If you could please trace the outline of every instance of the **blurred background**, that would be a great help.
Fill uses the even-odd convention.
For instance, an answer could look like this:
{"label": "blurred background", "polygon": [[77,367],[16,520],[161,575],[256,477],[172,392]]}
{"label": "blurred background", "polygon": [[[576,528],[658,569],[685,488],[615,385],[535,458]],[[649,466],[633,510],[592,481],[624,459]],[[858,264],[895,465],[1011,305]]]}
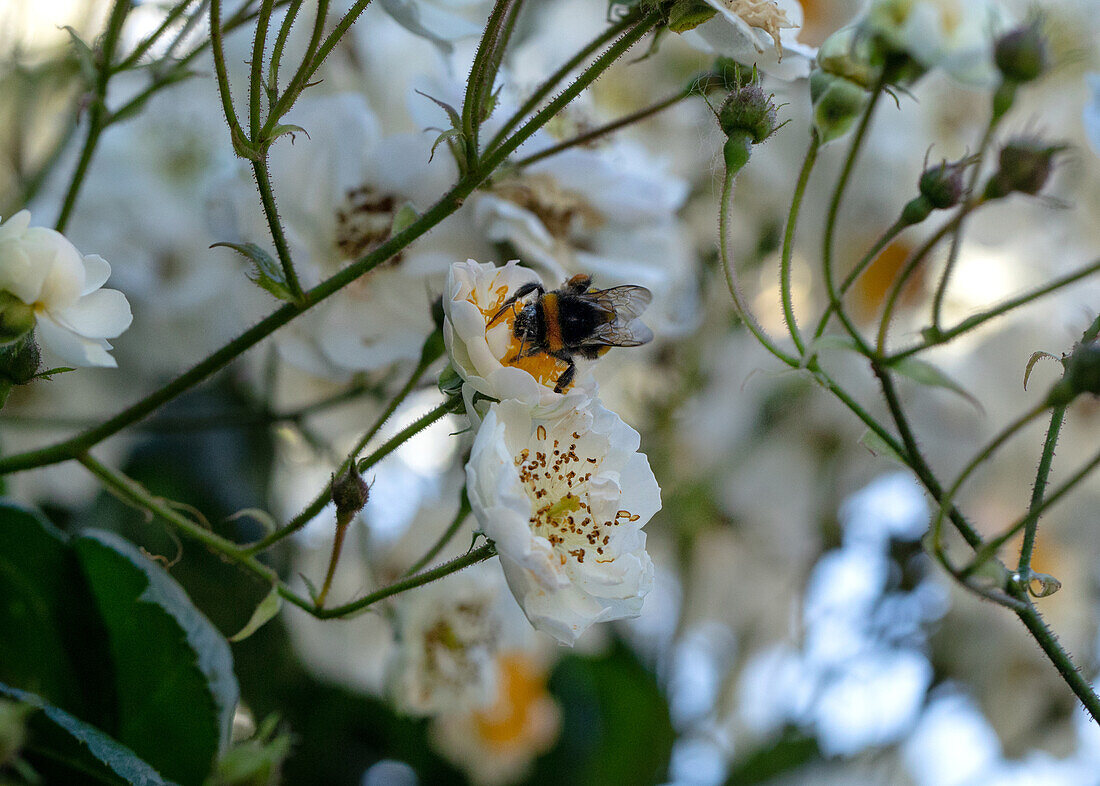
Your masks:
{"label": "blurred background", "polygon": [[[651,346],[613,352],[593,366],[604,402],[641,433],[665,506],[646,527],[657,580],[639,619],[597,626],[569,650],[530,630],[500,582],[495,561],[472,568],[500,598],[508,645],[491,656],[501,675],[493,705],[477,712],[418,707],[403,693],[405,596],[352,619],[320,622],[291,607],[232,650],[242,693],[241,735],[272,717],[291,742],[281,782],[340,784],[892,784],[919,786],[1100,784],[1100,736],[1013,614],[959,590],[921,548],[931,506],[910,472],[861,443],[862,425],[806,374],[782,370],[735,318],[715,248],[722,137],[709,105],[697,96],[590,146],[531,168],[522,184],[500,179],[400,258],[254,349],[215,378],[98,448],[98,455],[160,495],[199,509],[217,531],[240,542],[263,535],[255,508],[287,521],[323,488],[337,464],[412,372],[451,262],[523,260],[553,285],[583,269],[605,284],[641,283],[654,291]],[[134,325],[114,343],[119,369],[85,369],[14,390],[0,417],[0,447],[6,454],[44,445],[104,419],[171,379],[273,309],[276,301],[248,280],[244,260],[215,241],[270,243],[248,169],[234,156],[205,50],[174,80],[105,132],[65,233],[82,252],[102,254],[134,311]],[[425,207],[455,176],[442,147],[427,161],[445,115],[417,91],[457,104],[488,5],[478,0],[401,2],[372,3],[288,119],[309,133],[281,141],[271,155],[276,194],[306,284],[332,273],[370,238],[341,236],[338,218],[374,194]],[[1100,70],[1100,23],[1093,0],[1001,3],[1021,20],[1038,9],[1054,67],[1021,97],[997,138],[1026,134],[1069,144],[1042,199],[1008,199],[971,220],[945,310],[949,324],[1096,259],[1100,243],[1100,152],[1088,144],[1089,73]],[[54,225],[83,139],[84,63],[69,34],[91,43],[102,30],[110,4],[95,0],[8,0],[0,6],[0,216],[29,207],[36,225]],[[977,401],[915,383],[902,387],[918,436],[937,473],[951,478],[992,435],[1040,398],[1060,373],[1056,362],[1039,362],[1025,391],[1022,375],[1032,352],[1066,353],[1096,316],[1100,282],[1093,276],[927,354]],[[879,110],[841,215],[837,260],[847,270],[914,195],[925,160],[957,159],[976,149],[987,119],[989,92],[933,71]],[[448,416],[374,467],[371,501],[354,522],[332,593],[347,598],[399,576],[455,518],[470,439],[463,417]],[[202,611],[228,636],[242,628],[267,588],[103,491],[80,466],[63,464],[4,478],[4,493],[39,507],[64,531],[106,527],[160,557]],[[776,335],[784,330],[776,276],[779,240],[809,134],[808,84],[763,76],[788,125],[755,151],[734,199],[732,250],[763,326]],[[1039,607],[1090,678],[1100,671],[1099,485],[1088,482],[1042,519],[1034,568],[1063,582]],[[567,138],[672,95],[713,64],[713,56],[670,34],[649,57],[628,56],[548,127],[544,141]],[[511,107],[606,24],[606,4],[589,0],[530,1],[505,66],[500,104]],[[1026,429],[969,483],[961,503],[983,534],[999,532],[1025,510],[1044,433],[1040,422]],[[809,321],[824,307],[817,252],[825,210],[846,146],[825,147],[804,203],[793,268],[795,309]],[[285,578],[324,574],[335,519],[330,508],[267,556]],[[901,263],[928,234],[921,226],[895,241],[853,291],[854,315],[870,326]],[[1095,451],[1100,409],[1092,399],[1072,404],[1052,477],[1058,483]],[[107,104],[120,107],[162,76],[165,62],[202,44],[206,22],[178,30],[177,48],[113,78]],[[857,0],[803,0],[799,42],[814,47],[860,12]],[[871,375],[846,352],[824,352],[821,361],[878,417],[886,416]],[[899,347],[917,339],[938,268],[933,265],[907,289],[895,332]],[[434,383],[440,360],[375,439],[377,445],[442,400]],[[245,100],[252,31],[244,24],[225,40],[237,101]],[[122,33],[125,53],[161,24],[163,5],[137,3]],[[459,555],[470,545],[472,518],[449,549]],[[291,34],[288,63],[310,32],[305,24]]]}

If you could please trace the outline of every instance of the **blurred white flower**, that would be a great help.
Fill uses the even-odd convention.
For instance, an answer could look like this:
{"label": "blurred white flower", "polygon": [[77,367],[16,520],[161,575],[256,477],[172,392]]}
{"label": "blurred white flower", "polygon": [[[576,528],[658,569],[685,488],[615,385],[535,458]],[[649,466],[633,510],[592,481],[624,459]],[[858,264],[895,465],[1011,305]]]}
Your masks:
{"label": "blurred white flower", "polygon": [[132,316],[128,302],[120,291],[101,288],[112,271],[108,262],[98,255],[82,255],[70,241],[57,231],[43,227],[30,227],[30,211],[22,210],[0,225],[0,291],[8,292],[33,309],[38,337],[47,349],[64,362],[79,366],[99,366],[114,367],[118,364],[108,352],[111,346],[106,339],[118,337],[131,324]]}
{"label": "blurred white flower", "polygon": [[709,20],[683,34],[686,41],[703,50],[748,65],[755,64],[760,71],[783,80],[791,80],[807,76],[817,49],[797,42],[796,32],[802,23],[803,14],[799,0],[702,0],[706,4],[716,10],[717,14]]}
{"label": "blurred white flower", "polygon": [[518,781],[526,774],[535,758],[550,749],[558,738],[562,721],[561,709],[547,690],[546,684],[551,659],[541,649],[501,650],[493,664],[498,690],[495,700],[487,706],[468,713],[450,713],[435,718],[431,728],[431,740],[440,752],[463,769],[473,783],[483,786],[500,786]]}
{"label": "blurred white flower", "polygon": [[[601,288],[633,283],[650,289],[655,300],[647,312],[647,322],[659,335],[681,334],[694,326],[698,297],[691,244],[682,222],[675,216],[688,195],[688,183],[668,173],[665,164],[636,142],[622,139],[596,148],[571,148],[497,179],[491,187],[472,196],[476,220],[492,241],[509,243],[554,286],[578,272],[593,276]],[[522,152],[535,153],[556,141],[541,135]]]}
{"label": "blurred white flower", "polygon": [[977,86],[991,86],[996,83],[997,75],[992,59],[993,38],[996,31],[1006,20],[1004,12],[993,0],[875,0],[867,11],[863,23],[865,29],[878,36],[890,47],[908,54],[927,69],[941,68],[958,81]]}
{"label": "blurred white flower", "polygon": [[1100,156],[1100,73],[1091,73],[1086,75],[1086,82],[1089,88],[1090,98],[1084,109],[1083,120],[1089,141],[1095,152]]}
{"label": "blurred white flower", "polygon": [[482,531],[496,543],[508,585],[534,627],[571,646],[593,623],[638,615],[655,575],[641,528],[660,507],[660,490],[645,455],[638,452],[639,434],[596,401],[553,420],[535,420],[529,407],[518,401],[504,401],[490,408],[476,437],[467,466],[468,494]]}
{"label": "blurred white flower", "polygon": [[510,296],[523,285],[540,281],[535,271],[522,267],[514,260],[499,268],[492,264],[468,261],[451,265],[444,291],[443,306],[445,314],[444,337],[452,365],[464,381],[463,392],[468,411],[474,416],[471,403],[474,391],[498,400],[515,399],[534,409],[538,416],[548,416],[578,406],[595,394],[595,383],[590,374],[579,374],[566,393],[556,393],[553,389],[557,379],[567,367],[565,363],[545,353],[519,357],[520,346],[513,330],[516,313],[508,308],[490,325]]}
{"label": "blurred white flower", "polygon": [[397,607],[397,632],[399,645],[392,654],[390,688],[398,707],[411,714],[426,715],[467,710],[488,704],[496,694],[494,654],[500,633],[501,621],[495,607],[500,596],[496,573],[475,569],[456,574],[400,596]]}
{"label": "blurred white flower", "polygon": [[[271,151],[270,166],[287,238],[303,288],[310,288],[387,241],[402,208],[429,205],[451,185],[455,165],[446,155],[438,155],[429,163],[431,137],[420,134],[381,135],[376,114],[360,94],[343,93],[302,98],[287,119],[308,129],[309,137],[281,141]],[[430,313],[431,290],[438,291],[451,258],[483,248],[466,228],[461,214],[446,219],[429,235],[355,281],[275,335],[281,354],[290,362],[313,374],[341,379],[356,371],[379,369],[398,361],[417,359],[424,339],[433,329]],[[248,173],[241,173],[236,201],[239,239],[264,244],[270,236]],[[271,310],[270,299],[246,281],[257,316]]]}
{"label": "blurred white flower", "polygon": [[381,0],[381,7],[406,29],[434,42],[446,51],[450,51],[455,41],[480,35],[488,19],[490,4],[484,0]]}

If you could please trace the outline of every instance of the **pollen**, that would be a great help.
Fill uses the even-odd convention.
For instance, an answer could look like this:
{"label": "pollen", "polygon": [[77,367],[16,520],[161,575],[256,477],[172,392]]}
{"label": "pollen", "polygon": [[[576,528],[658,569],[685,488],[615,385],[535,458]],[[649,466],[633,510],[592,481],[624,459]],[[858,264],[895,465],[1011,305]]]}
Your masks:
{"label": "pollen", "polygon": [[780,9],[774,0],[723,0],[727,8],[742,19],[750,26],[764,30],[773,40],[777,54],[782,57],[783,52],[779,34],[780,29],[796,27],[786,16],[786,12]]}

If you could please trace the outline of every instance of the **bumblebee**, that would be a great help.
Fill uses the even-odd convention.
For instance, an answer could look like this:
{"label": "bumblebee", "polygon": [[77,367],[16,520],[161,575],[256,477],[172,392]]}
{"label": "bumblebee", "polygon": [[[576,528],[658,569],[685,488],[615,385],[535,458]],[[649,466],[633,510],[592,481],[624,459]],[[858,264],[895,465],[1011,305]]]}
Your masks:
{"label": "bumblebee", "polygon": [[[576,374],[575,355],[594,360],[614,346],[639,346],[653,339],[652,331],[637,319],[651,301],[652,293],[644,287],[632,285],[619,286],[603,290],[591,288],[591,275],[578,274],[565,281],[560,288],[549,292],[539,283],[528,283],[518,289],[504,304],[488,323],[489,327],[511,308],[515,316],[513,334],[520,343],[520,350],[509,362],[541,353],[545,353],[567,364],[567,368],[558,376],[554,390],[560,394],[570,385]],[[516,312],[516,303],[536,292],[536,297]]]}

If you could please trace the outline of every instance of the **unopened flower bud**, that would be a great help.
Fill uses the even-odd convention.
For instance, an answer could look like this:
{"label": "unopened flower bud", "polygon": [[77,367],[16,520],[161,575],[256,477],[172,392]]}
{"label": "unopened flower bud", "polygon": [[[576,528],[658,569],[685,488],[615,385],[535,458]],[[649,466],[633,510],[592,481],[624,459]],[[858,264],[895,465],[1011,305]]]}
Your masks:
{"label": "unopened flower bud", "polygon": [[338,522],[349,520],[367,504],[370,488],[359,473],[353,461],[347,471],[333,479],[331,489],[331,497],[336,506],[337,518]]}
{"label": "unopened flower bud", "polygon": [[985,198],[992,199],[1001,198],[1013,192],[1019,192],[1031,195],[1037,194],[1046,183],[1053,169],[1053,160],[1055,155],[1065,150],[1066,145],[1045,145],[1038,139],[1018,139],[1010,142],[1000,151],[998,171],[992,176],[985,189]]}
{"label": "unopened flower bud", "polygon": [[997,40],[994,47],[994,61],[998,69],[1006,80],[1018,83],[1025,83],[1036,79],[1046,71],[1048,66],[1048,54],[1046,41],[1035,21],[1008,32]]}
{"label": "unopened flower bud", "polygon": [[822,144],[826,143],[842,136],[848,131],[864,109],[868,100],[868,93],[863,87],[847,78],[817,70],[810,77],[811,98],[813,103],[813,122]]}
{"label": "unopened flower bud", "polygon": [[1094,341],[1084,344],[1079,344],[1065,361],[1065,378],[1076,393],[1090,393],[1094,395],[1100,395],[1100,342]]}
{"label": "unopened flower bud", "polygon": [[958,204],[964,191],[963,172],[970,161],[964,160],[956,162],[950,162],[944,161],[940,164],[925,170],[919,181],[919,188],[921,195],[927,199],[934,209],[946,209]]}
{"label": "unopened flower bud", "polygon": [[777,112],[771,95],[765,93],[755,79],[747,84],[735,87],[722,105],[717,114],[719,124],[725,134],[732,137],[740,133],[746,133],[755,145],[762,142],[777,129]]}

